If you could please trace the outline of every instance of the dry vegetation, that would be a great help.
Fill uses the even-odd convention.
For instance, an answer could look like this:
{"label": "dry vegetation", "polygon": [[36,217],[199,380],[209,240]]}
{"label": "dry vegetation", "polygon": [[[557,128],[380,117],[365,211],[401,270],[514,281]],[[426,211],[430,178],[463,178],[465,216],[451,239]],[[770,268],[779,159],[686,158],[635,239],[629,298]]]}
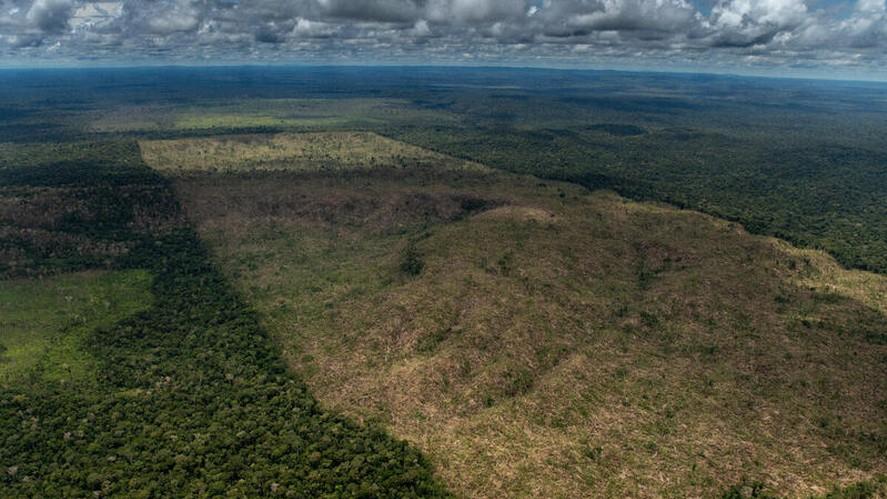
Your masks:
{"label": "dry vegetation", "polygon": [[407,123],[416,121],[440,123],[455,121],[455,117],[440,110],[429,110],[416,107],[410,100],[384,98],[242,99],[220,101],[210,100],[197,105],[173,105],[159,103],[137,104],[124,103],[88,113],[87,129],[100,132],[146,131],[169,130],[214,130],[265,127],[301,131],[352,128],[361,128],[382,123]]}
{"label": "dry vegetation", "polygon": [[291,366],[303,375],[322,402],[355,417],[378,420],[425,451],[453,491],[470,497],[713,496],[744,480],[762,481],[769,491],[795,496],[827,493],[832,487],[887,473],[887,277],[841,269],[825,254],[797,250],[777,240],[747,235],[739,226],[689,211],[627,201],[609,192],[590,193],[574,186],[474,170],[435,172],[427,168],[354,170],[362,158],[375,157],[379,166],[440,161],[445,167],[456,161],[367,133],[142,143],[147,162],[168,172],[242,169],[239,162],[288,171],[179,176],[177,194],[222,263],[279,341]]}
{"label": "dry vegetation", "polygon": [[367,132],[324,132],[320,133],[285,133],[273,135],[237,135],[212,138],[153,140],[140,141],[140,145],[145,162],[157,170],[179,174],[191,172],[230,172],[264,170],[281,170],[305,172],[384,168],[418,168],[484,170],[482,166],[453,158]]}
{"label": "dry vegetation", "polygon": [[417,120],[434,120],[438,123],[454,119],[448,113],[418,109],[408,100],[377,98],[339,98],[335,99],[271,99],[249,100],[210,106],[200,106],[176,114],[173,127],[179,129],[205,129],[263,127],[273,127],[304,131],[367,127],[374,124],[390,122],[402,123]]}

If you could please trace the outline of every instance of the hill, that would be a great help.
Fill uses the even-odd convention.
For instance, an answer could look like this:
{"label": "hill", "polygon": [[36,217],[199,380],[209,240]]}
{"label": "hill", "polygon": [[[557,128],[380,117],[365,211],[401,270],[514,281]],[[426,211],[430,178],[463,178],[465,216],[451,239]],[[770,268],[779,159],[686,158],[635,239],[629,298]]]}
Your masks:
{"label": "hill", "polygon": [[[887,227],[884,138],[887,105],[882,84],[608,72],[469,68],[276,68],[269,67],[0,71],[0,347],[0,497],[221,495],[358,496],[528,496],[878,497],[887,495],[885,472],[885,266]],[[782,237],[806,249],[748,233]]]}
{"label": "hill", "polygon": [[[425,452],[451,490],[466,496],[715,496],[743,484],[761,483],[766,491],[793,496],[815,495],[887,472],[887,336],[887,279],[880,275],[843,269],[824,253],[798,249],[778,240],[749,234],[737,224],[669,206],[628,201],[610,192],[476,168],[423,168],[419,155],[363,169],[348,162],[326,169],[324,163],[213,173],[197,170],[172,172],[177,196],[226,275],[233,281],[280,346],[287,361],[324,405],[361,421],[376,421]],[[182,152],[204,149],[196,142]]]}

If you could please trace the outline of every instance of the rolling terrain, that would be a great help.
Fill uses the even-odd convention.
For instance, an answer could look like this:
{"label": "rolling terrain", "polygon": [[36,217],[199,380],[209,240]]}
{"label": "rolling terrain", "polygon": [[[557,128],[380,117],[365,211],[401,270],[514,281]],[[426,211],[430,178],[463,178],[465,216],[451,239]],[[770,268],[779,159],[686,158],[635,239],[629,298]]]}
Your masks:
{"label": "rolling terrain", "polygon": [[[360,421],[376,421],[425,452],[451,490],[466,497],[714,496],[740,484],[763,483],[766,491],[791,496],[822,495],[837,486],[875,479],[886,471],[887,350],[883,327],[887,320],[887,277],[842,268],[826,255],[748,233],[736,224],[662,205],[630,202],[612,193],[499,172],[450,159],[431,169],[425,163],[431,152],[397,147],[402,155],[385,155],[395,144],[377,140],[377,150],[343,147],[343,141],[367,142],[363,135],[336,134],[219,141],[255,144],[257,155],[236,170],[206,171],[219,147],[198,139],[174,144],[141,142],[145,161],[170,175],[184,208],[222,267],[281,346],[284,357],[324,405]],[[299,152],[289,164],[279,156],[273,166],[260,157],[266,142],[326,142],[332,152],[309,161]],[[354,157],[337,157],[336,151],[355,150]],[[367,167],[360,157],[384,158]],[[156,155],[174,149],[180,157]]]}
{"label": "rolling terrain", "polygon": [[489,68],[245,67],[217,68],[108,69],[77,72],[33,71],[0,71],[0,84],[8,91],[0,96],[0,143],[58,144],[73,141],[173,139],[239,134],[292,132],[369,131],[451,156],[470,160],[503,170],[578,183],[592,189],[609,189],[634,200],[666,202],[741,223],[752,233],[779,237],[802,247],[827,251],[845,266],[887,273],[887,221],[884,135],[887,131],[887,100],[883,83],[748,78],[731,76]]}
{"label": "rolling terrain", "polygon": [[0,71],[0,359],[0,497],[167,497],[171,496],[402,497],[778,497],[875,498],[887,496],[887,175],[887,102],[882,84],[612,72],[466,68],[291,68],[282,67]]}

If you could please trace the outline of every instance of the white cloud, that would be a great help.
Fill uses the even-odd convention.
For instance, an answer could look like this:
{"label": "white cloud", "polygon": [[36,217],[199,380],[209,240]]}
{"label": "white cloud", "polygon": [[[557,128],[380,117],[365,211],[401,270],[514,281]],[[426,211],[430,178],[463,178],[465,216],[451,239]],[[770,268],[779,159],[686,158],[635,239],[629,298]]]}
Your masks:
{"label": "white cloud", "polygon": [[421,38],[431,36],[432,32],[427,21],[423,19],[419,19],[414,25],[411,31],[411,34],[416,37]]}
{"label": "white cloud", "polygon": [[715,26],[731,29],[742,29],[752,26],[766,25],[781,28],[800,25],[808,14],[806,6],[802,0],[725,0],[716,5],[712,12],[712,21]]}
{"label": "white cloud", "polygon": [[[510,57],[576,61],[610,58],[694,61],[734,61],[738,64],[783,64],[794,59],[830,64],[887,66],[887,7],[884,0],[846,0],[846,9],[813,9],[801,0],[718,0],[705,16],[688,0],[101,0],[0,0],[0,55],[26,51],[30,56],[88,55],[166,57],[179,57],[196,52],[253,58],[286,54],[364,61],[379,57],[394,58],[403,57],[421,61],[458,60],[466,52],[475,60],[508,61]],[[56,46],[54,55],[45,51]]]}
{"label": "white cloud", "polygon": [[336,35],[339,30],[339,26],[335,24],[318,21],[314,21],[299,17],[291,33],[297,37],[312,38],[328,38]]}
{"label": "white cloud", "polygon": [[462,22],[495,21],[520,17],[524,15],[528,8],[527,3],[523,0],[449,0],[449,7],[452,17]]}
{"label": "white cloud", "polygon": [[883,0],[859,0],[856,5],[855,9],[857,13],[872,14],[885,14],[887,11],[887,1]]}
{"label": "white cloud", "polygon": [[106,28],[119,18],[123,12],[123,2],[91,2],[82,4],[76,8],[69,22],[70,26],[77,30],[93,30]]}
{"label": "white cloud", "polygon": [[614,31],[648,30],[655,31],[673,31],[685,29],[694,21],[695,10],[690,4],[683,0],[601,0],[597,2],[582,2],[582,8],[577,8],[575,13],[567,17],[566,24],[573,28]]}
{"label": "white cloud", "polygon": [[797,30],[813,20],[803,0],[722,0],[712,10],[710,19],[703,24],[713,31],[716,45],[745,47],[765,45],[775,40],[779,43],[785,41],[785,37],[778,35]]}

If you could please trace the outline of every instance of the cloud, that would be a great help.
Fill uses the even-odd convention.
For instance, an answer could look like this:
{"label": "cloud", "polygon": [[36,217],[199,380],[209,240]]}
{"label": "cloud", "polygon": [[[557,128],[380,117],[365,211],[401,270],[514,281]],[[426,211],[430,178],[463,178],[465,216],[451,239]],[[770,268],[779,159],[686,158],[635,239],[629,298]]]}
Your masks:
{"label": "cloud", "polygon": [[325,14],[332,17],[355,20],[389,22],[407,22],[417,19],[422,10],[419,4],[413,0],[317,0],[320,6]]}
{"label": "cloud", "polygon": [[850,18],[841,23],[838,30],[846,40],[848,46],[856,48],[875,48],[887,46],[887,7],[884,0],[858,0],[853,13]]}
{"label": "cloud", "polygon": [[106,28],[110,27],[123,13],[123,6],[122,2],[116,1],[110,2],[92,2],[79,5],[74,11],[69,21],[69,25],[76,30],[91,32],[98,31],[102,31]]}
{"label": "cloud", "polygon": [[169,35],[174,33],[189,32],[197,30],[205,10],[204,4],[194,0],[146,0],[144,1],[129,1],[124,3],[124,14],[126,18],[126,29],[132,32],[150,35]]}
{"label": "cloud", "polygon": [[538,61],[569,65],[597,64],[603,61],[648,61],[652,65],[693,65],[777,68],[807,64],[866,68],[887,73],[887,7],[884,0],[831,0],[825,8],[800,0],[102,0],[0,0],[0,57],[89,58],[151,61],[161,59],[188,60],[198,54],[201,60],[297,60],[355,62],[376,60],[432,62],[520,63]]}
{"label": "cloud", "polygon": [[465,23],[487,22],[519,17],[527,11],[527,0],[316,0],[322,12],[330,17],[352,20],[397,23],[412,23],[421,20],[427,20],[438,23],[458,22]]}
{"label": "cloud", "polygon": [[413,36],[417,38],[425,38],[431,36],[432,32],[426,20],[421,19],[415,23],[410,33]]}
{"label": "cloud", "polygon": [[33,48],[41,46],[43,43],[43,37],[35,34],[28,35],[12,35],[4,37],[5,41],[12,47],[17,49],[28,48]]}
{"label": "cloud", "polygon": [[41,30],[50,33],[57,33],[65,31],[68,27],[68,22],[71,17],[74,5],[71,0],[35,0],[28,11],[26,16],[28,21]]}
{"label": "cloud", "polygon": [[773,40],[779,33],[791,31],[803,25],[808,19],[809,14],[803,0],[723,0],[713,7],[708,25],[716,32],[715,45],[743,47],[767,43]]}
{"label": "cloud", "polygon": [[311,20],[300,17],[296,19],[296,23],[292,31],[293,36],[304,38],[329,38],[333,37],[338,33],[340,28],[337,24]]}
{"label": "cloud", "polygon": [[690,4],[683,0],[563,0],[552,2],[533,14],[535,19],[543,19],[551,34],[582,34],[591,31],[654,31],[673,32],[689,29],[695,19],[696,11]]}
{"label": "cloud", "polygon": [[529,7],[525,0],[452,0],[430,4],[429,16],[438,21],[452,19],[462,22],[496,22],[517,19],[525,15]]}

